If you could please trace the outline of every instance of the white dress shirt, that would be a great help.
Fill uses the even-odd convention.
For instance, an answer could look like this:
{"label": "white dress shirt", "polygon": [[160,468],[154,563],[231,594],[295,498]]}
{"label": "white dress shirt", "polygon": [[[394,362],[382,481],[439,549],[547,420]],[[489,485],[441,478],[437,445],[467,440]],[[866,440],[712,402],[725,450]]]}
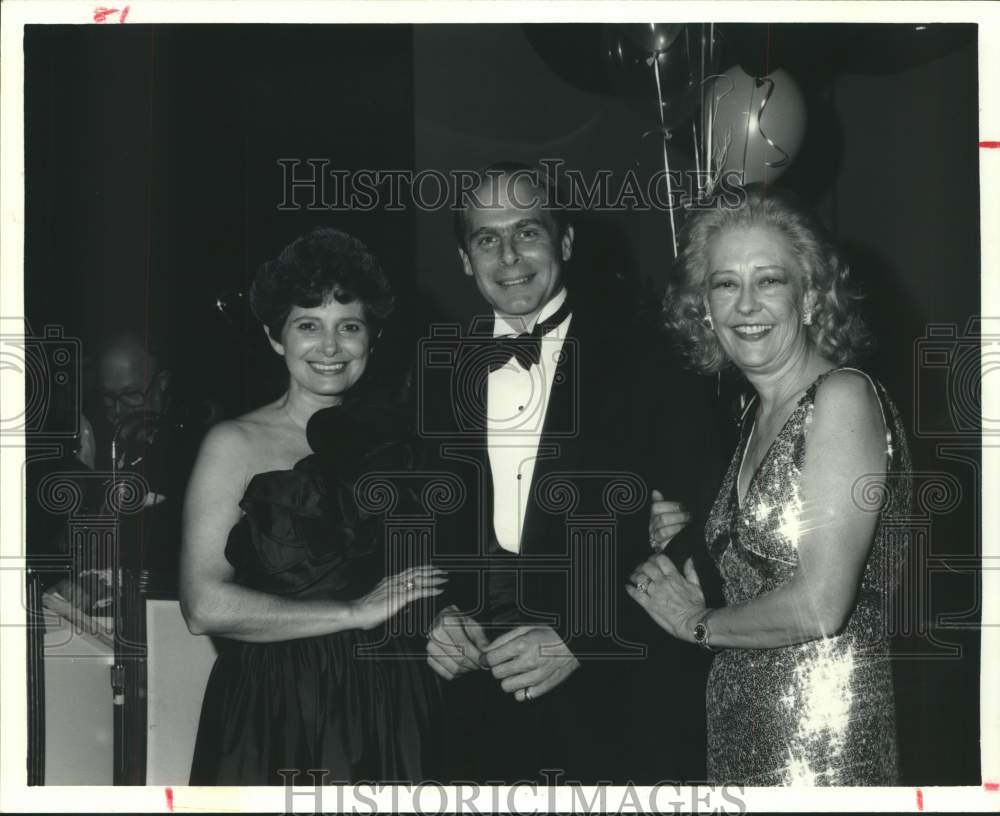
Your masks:
{"label": "white dress shirt", "polygon": [[[527,371],[513,358],[503,367],[489,374],[487,382],[487,445],[493,481],[493,524],[499,545],[508,552],[518,553],[539,445],[558,359],[573,316],[569,316],[542,338],[540,360]],[[543,320],[555,313],[565,301],[567,294],[564,288],[545,305],[534,322],[527,324],[522,320],[495,315],[494,337],[512,336],[531,331],[537,321]]]}

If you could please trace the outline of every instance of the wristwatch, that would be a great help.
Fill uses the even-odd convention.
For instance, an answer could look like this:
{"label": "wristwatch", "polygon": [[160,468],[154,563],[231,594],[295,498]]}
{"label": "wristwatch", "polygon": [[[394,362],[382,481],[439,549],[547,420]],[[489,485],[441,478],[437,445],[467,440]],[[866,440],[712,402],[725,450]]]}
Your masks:
{"label": "wristwatch", "polygon": [[710,631],[708,625],[708,619],[717,610],[713,609],[708,609],[695,625],[693,632],[694,642],[701,647],[713,653],[721,651],[710,644]]}

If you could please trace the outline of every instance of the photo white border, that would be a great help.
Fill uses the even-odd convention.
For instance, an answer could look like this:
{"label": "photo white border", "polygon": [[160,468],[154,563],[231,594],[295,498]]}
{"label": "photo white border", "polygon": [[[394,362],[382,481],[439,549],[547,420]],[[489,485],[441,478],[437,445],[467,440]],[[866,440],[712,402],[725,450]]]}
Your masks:
{"label": "photo white border", "polygon": [[[24,212],[23,26],[36,23],[92,24],[95,7],[130,6],[127,24],[170,23],[447,23],[711,21],[724,22],[974,22],[979,24],[980,141],[1000,141],[1000,7],[990,2],[769,2],[602,2],[524,2],[432,2],[372,0],[366,3],[298,0],[277,3],[254,0],[133,0],[129,2],[49,2],[45,0],[5,0],[0,7],[0,101],[0,320],[23,314]],[[24,493],[22,482],[24,449],[3,438],[0,453],[0,705],[0,812],[25,811],[83,812],[167,811],[167,799],[164,787],[26,787],[26,678],[23,612]],[[1000,781],[1000,574],[994,567],[982,570],[983,608],[981,689],[982,773],[984,784]],[[859,789],[746,789],[745,802],[750,810],[918,810],[916,788]],[[982,314],[1000,314],[1000,149],[980,149],[980,200],[982,248]],[[174,811],[286,811],[285,791],[280,788],[174,788],[172,794]],[[1000,811],[1000,791],[971,787],[920,788],[923,811]],[[982,538],[984,559],[1000,559],[1000,508],[984,501]],[[23,379],[2,371],[0,417],[18,416],[23,409]],[[1000,447],[983,447],[983,496],[1000,496]],[[1000,375],[983,368],[983,417],[994,417],[1000,404]],[[513,793],[517,810],[545,810],[552,805],[548,793],[522,788]],[[557,791],[556,809],[570,809],[575,801],[567,788]],[[607,802],[629,806],[628,791],[609,789]],[[324,790],[324,808],[337,801],[334,789]],[[649,788],[637,790],[641,803],[649,801]],[[491,807],[488,797],[476,806],[485,811]],[[363,813],[367,807],[363,798],[354,802]],[[295,807],[310,810],[299,797]]]}

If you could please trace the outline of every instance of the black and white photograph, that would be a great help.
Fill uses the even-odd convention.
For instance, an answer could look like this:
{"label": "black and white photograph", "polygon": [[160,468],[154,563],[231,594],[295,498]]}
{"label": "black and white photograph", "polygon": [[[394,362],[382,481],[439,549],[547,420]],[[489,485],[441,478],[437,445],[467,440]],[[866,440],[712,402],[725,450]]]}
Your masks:
{"label": "black and white photograph", "polygon": [[996,186],[1000,179],[998,24],[981,3],[763,4],[452,4],[40,3],[13,0],[3,10],[3,234],[0,447],[3,459],[2,758],[3,810],[552,811],[758,810],[788,792],[802,810],[995,810],[1000,804],[996,548],[993,374],[1000,335]]}

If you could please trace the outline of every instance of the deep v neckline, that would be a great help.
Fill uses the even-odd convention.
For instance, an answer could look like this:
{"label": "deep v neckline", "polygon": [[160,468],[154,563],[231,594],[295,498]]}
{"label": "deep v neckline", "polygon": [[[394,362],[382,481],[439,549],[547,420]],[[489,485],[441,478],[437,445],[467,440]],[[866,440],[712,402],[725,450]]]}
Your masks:
{"label": "deep v neckline", "polygon": [[[738,470],[734,482],[734,490],[738,512],[742,513],[746,500],[757,481],[763,467],[770,457],[775,445],[797,412],[801,407],[803,402],[820,383],[833,373],[843,370],[859,370],[846,366],[838,366],[821,373],[805,388],[795,405],[771,442],[762,458],[748,481],[746,490],[741,498],[740,493],[740,483],[745,462],[750,443],[756,430],[757,420],[756,415],[750,431],[746,439]],[[755,395],[746,410],[759,401],[759,397]]]}
{"label": "deep v neckline", "polygon": [[[819,378],[812,383],[804,390],[786,419],[767,448],[764,455],[751,475],[742,498],[740,494],[740,483],[746,458],[753,435],[756,431],[757,417],[755,416],[750,432],[747,436],[734,484],[734,491],[736,495],[737,508],[742,513],[747,499],[763,467],[770,457],[777,442]],[[751,405],[758,401],[756,395]]]}

